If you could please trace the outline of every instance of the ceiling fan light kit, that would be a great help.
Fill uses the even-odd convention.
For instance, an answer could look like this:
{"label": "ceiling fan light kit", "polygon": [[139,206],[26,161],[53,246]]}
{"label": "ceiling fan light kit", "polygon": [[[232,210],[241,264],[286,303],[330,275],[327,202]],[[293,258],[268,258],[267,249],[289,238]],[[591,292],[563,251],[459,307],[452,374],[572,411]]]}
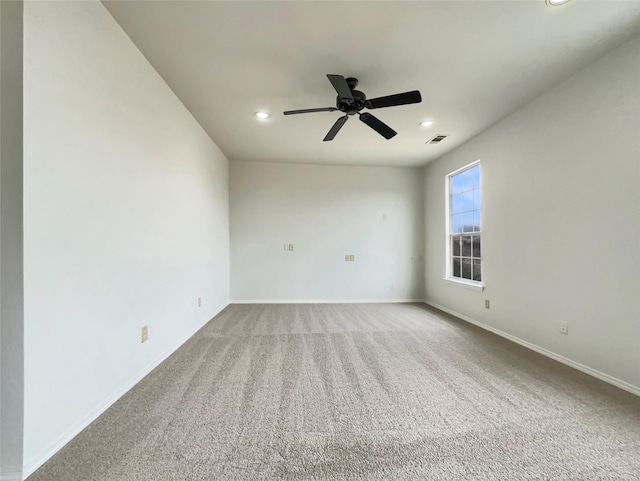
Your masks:
{"label": "ceiling fan light kit", "polygon": [[421,95],[418,90],[371,99],[367,99],[364,93],[355,89],[358,84],[358,80],[352,77],[346,78],[340,75],[326,74],[329,80],[337,94],[336,101],[336,107],[315,108],[287,111],[283,112],[284,115],[300,114],[304,113],[341,111],[345,114],[336,121],[322,141],[332,141],[351,115],[359,115],[359,119],[386,139],[390,139],[398,133],[369,112],[360,112],[364,109],[376,109],[422,102]]}

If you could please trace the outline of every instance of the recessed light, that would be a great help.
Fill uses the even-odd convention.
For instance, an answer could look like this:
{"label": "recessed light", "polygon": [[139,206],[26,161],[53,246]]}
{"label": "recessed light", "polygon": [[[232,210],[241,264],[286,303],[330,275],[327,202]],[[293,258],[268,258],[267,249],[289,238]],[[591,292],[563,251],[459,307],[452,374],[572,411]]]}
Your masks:
{"label": "recessed light", "polygon": [[261,112],[256,112],[255,115],[258,119],[264,120],[268,118],[269,118],[270,114],[266,112],[262,112],[260,111]]}
{"label": "recessed light", "polygon": [[423,127],[430,127],[433,123],[434,122],[430,121],[426,120],[428,121],[421,121],[419,125]]}
{"label": "recessed light", "polygon": [[546,0],[546,4],[549,6],[558,6],[569,2],[571,0]]}

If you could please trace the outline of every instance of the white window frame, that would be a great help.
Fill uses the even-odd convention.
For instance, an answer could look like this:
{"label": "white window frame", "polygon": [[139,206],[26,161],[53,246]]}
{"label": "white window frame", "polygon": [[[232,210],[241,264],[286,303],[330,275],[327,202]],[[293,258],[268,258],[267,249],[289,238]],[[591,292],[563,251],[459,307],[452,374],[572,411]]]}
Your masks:
{"label": "white window frame", "polygon": [[[483,281],[477,281],[455,277],[452,276],[451,267],[452,269],[451,236],[451,178],[460,173],[475,166],[480,164],[480,159],[477,160],[458,169],[450,173],[445,176],[445,276],[443,280],[452,284],[479,291],[484,291],[484,285]],[[480,192],[481,200],[480,204],[481,218],[483,221],[484,217],[482,212],[483,208],[483,204],[482,200],[483,194],[482,172],[480,175]],[[482,262],[482,279],[484,279],[484,262]],[[483,230],[481,225],[480,234],[482,244]],[[482,254],[480,259],[485,260]]]}

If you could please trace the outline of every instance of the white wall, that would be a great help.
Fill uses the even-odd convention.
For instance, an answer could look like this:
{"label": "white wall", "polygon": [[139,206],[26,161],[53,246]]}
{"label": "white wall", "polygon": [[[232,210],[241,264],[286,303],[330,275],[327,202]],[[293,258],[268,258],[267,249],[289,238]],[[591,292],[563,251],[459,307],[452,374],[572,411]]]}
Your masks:
{"label": "white wall", "polygon": [[[270,163],[230,162],[230,187],[231,283],[232,301],[373,301],[421,299],[423,290],[423,211],[422,174],[420,169],[279,164]],[[284,243],[294,244],[294,252],[284,252]],[[344,255],[355,255],[355,262],[345,262]]]}
{"label": "white wall", "polygon": [[[580,364],[582,368],[640,394],[640,100],[640,38],[635,38],[467,143],[427,167],[425,179],[426,224],[426,296],[429,301]],[[444,194],[445,174],[480,158],[482,172],[484,292],[475,292],[442,281],[445,270]],[[558,322],[569,322],[569,336],[558,333]],[[491,310],[484,309],[484,299],[491,299]]]}
{"label": "white wall", "polygon": [[[25,145],[24,195],[25,245],[25,475],[39,465],[229,302],[228,161],[98,1],[25,3],[24,127]],[[140,344],[141,326],[149,325],[149,341]],[[203,306],[198,308],[197,297],[202,296]]]}
{"label": "white wall", "polygon": [[22,462],[23,416],[23,221],[23,198],[22,103],[23,82],[22,53],[23,33],[22,28],[23,2],[0,2],[0,199],[0,480],[21,480]]}

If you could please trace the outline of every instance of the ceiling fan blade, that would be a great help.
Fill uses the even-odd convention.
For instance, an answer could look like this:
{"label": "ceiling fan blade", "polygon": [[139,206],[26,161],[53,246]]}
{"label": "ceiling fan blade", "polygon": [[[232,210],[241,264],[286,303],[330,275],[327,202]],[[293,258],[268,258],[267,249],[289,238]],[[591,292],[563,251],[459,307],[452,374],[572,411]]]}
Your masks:
{"label": "ceiling fan blade", "polygon": [[329,141],[333,140],[336,135],[348,119],[348,115],[339,118],[334,124],[323,140],[324,141]]}
{"label": "ceiling fan blade", "polygon": [[324,108],[320,108],[304,109],[298,110],[284,111],[283,114],[286,115],[317,112],[334,111],[338,110],[337,108],[333,107],[328,107]]}
{"label": "ceiling fan blade", "polygon": [[366,100],[365,107],[373,109],[396,106],[416,103],[420,103],[422,100],[420,92],[418,90],[387,96]]}
{"label": "ceiling fan blade", "polygon": [[366,124],[388,140],[395,136],[398,133],[392,129],[387,125],[371,114],[367,112],[360,114],[360,120]]}
{"label": "ceiling fan blade", "polygon": [[348,84],[343,76],[339,75],[327,74],[329,80],[336,91],[341,101],[348,103],[352,103],[354,99]]}

